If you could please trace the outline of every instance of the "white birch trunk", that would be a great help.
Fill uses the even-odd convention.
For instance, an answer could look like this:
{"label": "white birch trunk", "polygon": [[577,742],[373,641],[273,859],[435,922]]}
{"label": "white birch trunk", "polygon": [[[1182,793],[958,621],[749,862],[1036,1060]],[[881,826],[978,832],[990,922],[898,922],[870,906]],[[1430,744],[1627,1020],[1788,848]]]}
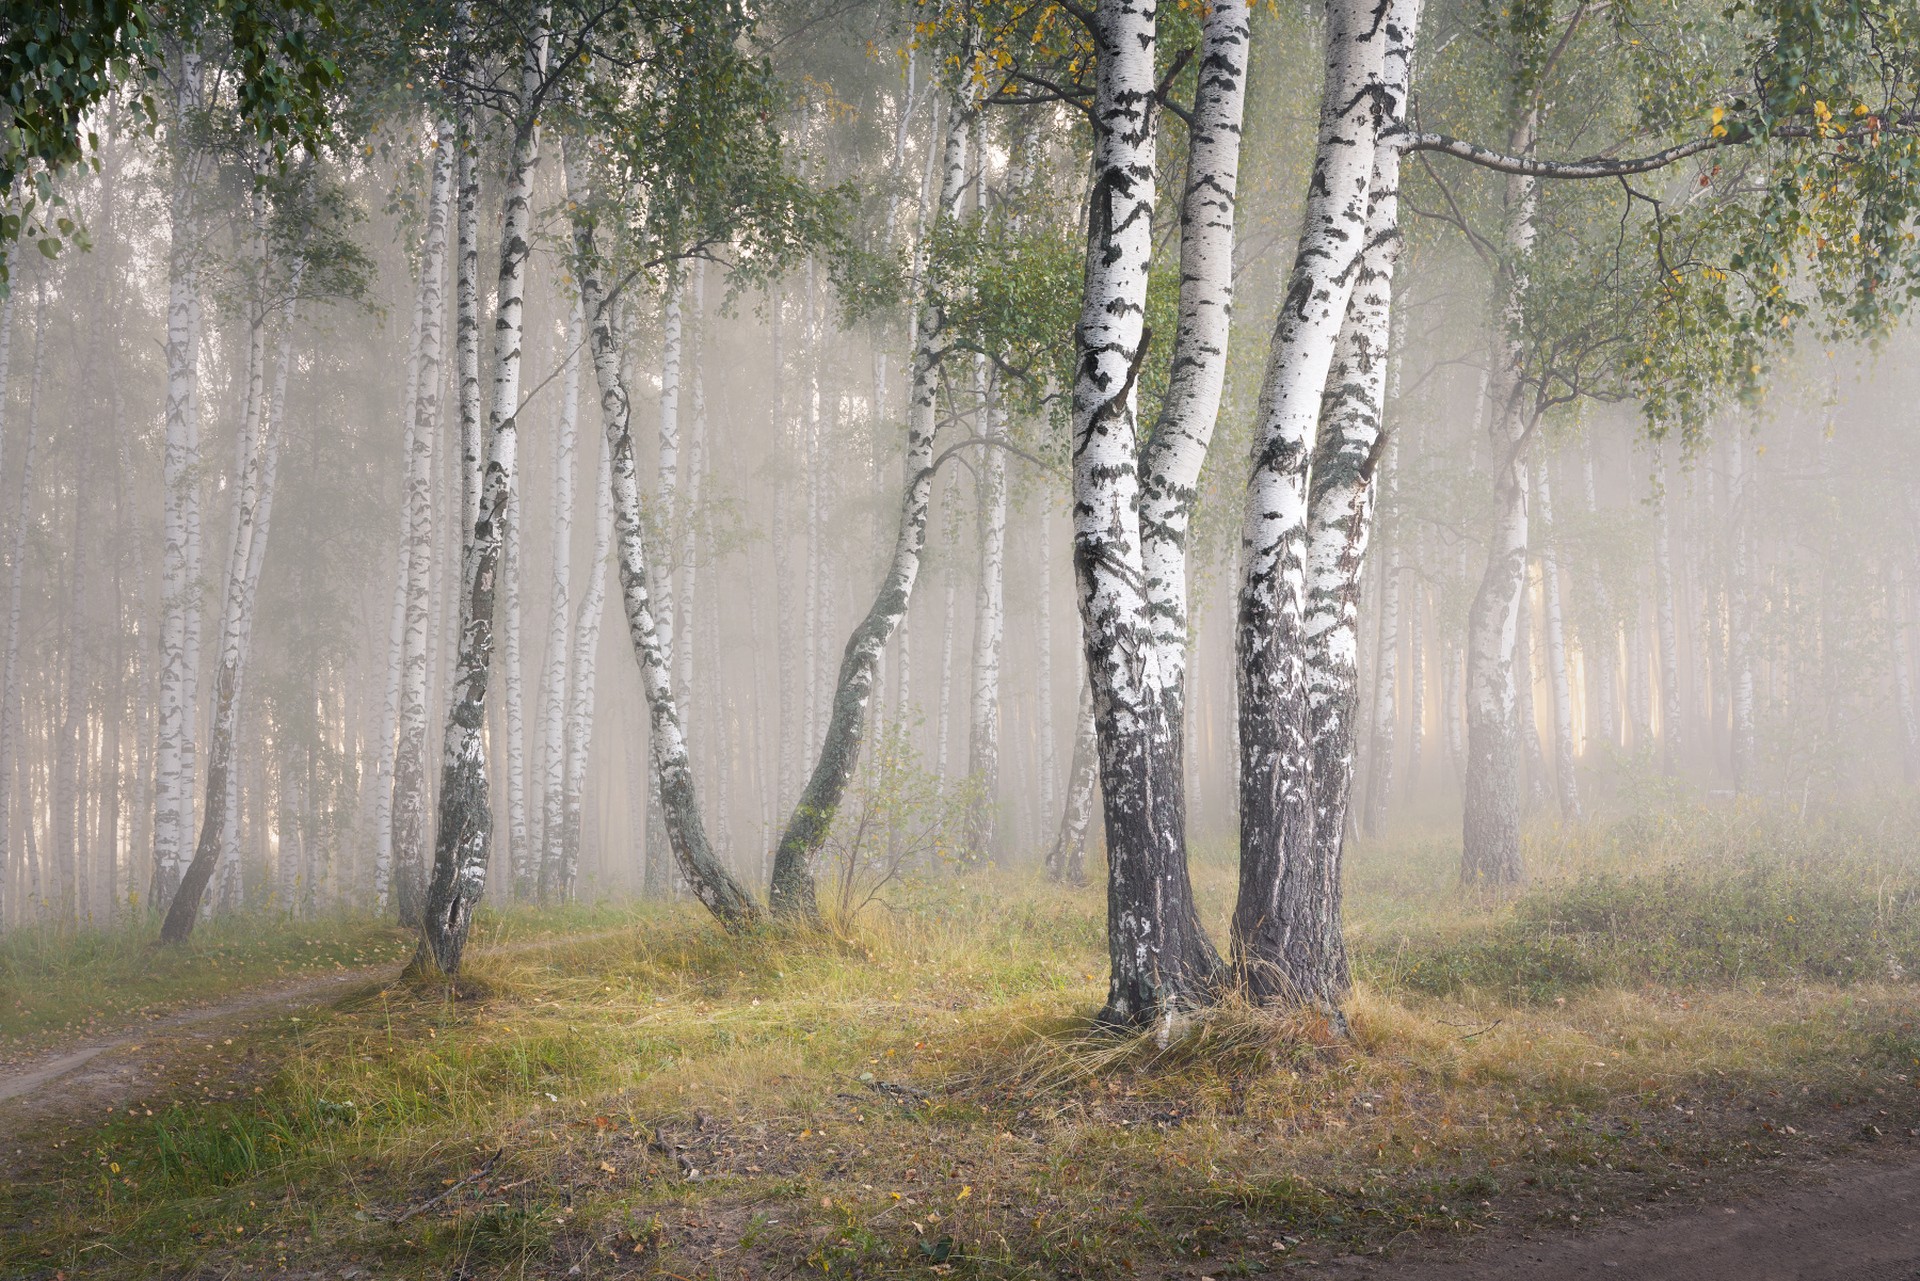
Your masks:
{"label": "white birch trunk", "polygon": [[[975,465],[979,484],[977,515],[979,542],[979,573],[975,586],[975,616],[969,732],[969,780],[971,788],[967,830],[967,855],[981,861],[996,853],[999,779],[1001,653],[1004,625],[1004,583],[1007,500],[1004,452],[995,445],[984,446]],[[979,436],[995,443],[1002,438],[1003,420],[993,379],[986,374],[983,359],[975,371],[981,398]]]}
{"label": "white birch trunk", "polygon": [[[610,461],[610,484],[623,604],[649,708],[653,764],[667,837],[685,881],[694,894],[729,931],[749,928],[762,917],[758,904],[713,855],[699,809],[691,764],[666,655],[660,646],[649,593],[643,519],[630,424],[630,404],[619,362],[619,348],[590,220],[581,215],[574,220],[575,263],[579,278]],[[589,204],[583,172],[576,164],[567,174],[571,203],[578,209]]]}
{"label": "white birch trunk", "polygon": [[[933,475],[937,392],[949,340],[944,313],[936,298],[929,296],[923,308],[915,352],[914,378],[903,464],[903,489],[896,541],[876,596],[845,645],[818,759],[776,847],[768,903],[776,916],[807,921],[818,916],[811,863],[830,829],[846,787],[859,762],[878,657],[908,608],[921,565]],[[965,115],[956,110],[947,138],[939,217],[946,220],[958,207],[965,164]]]}
{"label": "white birch trunk", "polygon": [[[582,800],[593,735],[598,647],[606,593],[606,567],[611,553],[613,521],[611,455],[603,438],[597,452],[594,550],[588,573],[586,588],[573,631],[565,733],[564,825],[560,843],[559,896],[571,898],[576,891],[582,828]],[[618,342],[617,320],[614,331]]]}
{"label": "white birch trunk", "polygon": [[1561,594],[1560,557],[1554,533],[1550,470],[1544,458],[1536,469],[1535,485],[1542,556],[1543,588],[1543,617],[1548,653],[1548,672],[1552,703],[1556,794],[1563,818],[1576,821],[1581,817],[1571,697]]}
{"label": "white birch trunk", "polygon": [[419,924],[424,885],[428,770],[429,664],[441,633],[432,629],[435,570],[434,465],[440,418],[445,265],[450,217],[458,199],[456,372],[463,421],[478,414],[476,240],[478,181],[469,128],[445,120],[438,124],[418,291],[419,340],[412,380],[407,475],[406,596],[401,653],[401,679],[390,814],[392,859],[389,866],[376,866],[374,898],[383,912],[391,896],[402,924]]}
{"label": "white birch trunk", "polygon": [[484,890],[491,842],[485,715],[492,656],[495,594],[517,468],[519,392],[526,269],[531,256],[533,180],[538,159],[537,95],[545,77],[550,5],[535,8],[524,40],[521,85],[504,193],[494,335],[493,393],[488,422],[488,449],[478,514],[465,546],[460,605],[460,651],[454,673],[452,702],[442,746],[442,771],[433,873],[426,895],[422,940],[414,964],[456,975],[474,907]]}
{"label": "white birch trunk", "polygon": [[[246,419],[241,432],[245,454],[235,487],[236,518],[226,580],[209,747],[206,798],[197,849],[168,908],[160,936],[163,943],[184,944],[199,917],[202,898],[225,847],[227,825],[238,820],[231,789],[240,695],[248,662],[258,583],[266,552],[279,455],[280,427],[290,370],[294,311],[304,264],[295,263],[286,291],[272,387],[265,387],[265,346],[267,318],[264,302],[257,302],[251,329]],[[264,288],[266,242],[263,229],[258,241]]]}
{"label": "white birch trunk", "polygon": [[563,341],[567,354],[562,373],[562,404],[554,440],[552,507],[552,562],[545,660],[539,704],[542,717],[537,754],[541,803],[540,842],[521,869],[520,897],[549,897],[543,887],[561,884],[565,864],[563,835],[566,827],[568,694],[570,667],[569,640],[573,630],[571,584],[572,537],[576,482],[576,447],[581,375],[580,354],[585,338],[584,312],[577,298],[570,310]]}
{"label": "white birch trunk", "polygon": [[[1383,387],[1391,265],[1351,327],[1346,318],[1372,237],[1370,198],[1381,151],[1377,145],[1389,24],[1361,0],[1339,0],[1330,6],[1318,142],[1299,243],[1274,331],[1258,402],[1242,544],[1244,560],[1236,638],[1241,753],[1239,890],[1232,923],[1236,976],[1261,1000],[1302,1000],[1335,1008],[1347,989],[1346,961],[1337,926],[1337,863],[1316,846],[1316,780],[1323,710],[1336,716],[1344,750],[1328,742],[1328,758],[1351,770],[1351,709],[1328,700],[1358,659],[1350,615],[1357,606],[1358,566],[1350,540],[1369,526],[1381,396],[1371,390],[1350,397],[1356,410],[1328,451],[1323,545],[1316,548],[1311,509],[1324,400],[1347,391],[1329,384],[1336,360]],[[1398,240],[1390,222],[1382,249]]]}

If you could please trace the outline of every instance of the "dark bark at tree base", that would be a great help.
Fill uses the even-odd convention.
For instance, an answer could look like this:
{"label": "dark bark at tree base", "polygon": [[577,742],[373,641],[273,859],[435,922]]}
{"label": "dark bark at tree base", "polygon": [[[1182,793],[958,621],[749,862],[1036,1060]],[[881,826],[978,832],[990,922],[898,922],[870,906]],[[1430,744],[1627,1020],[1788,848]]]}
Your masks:
{"label": "dark bark at tree base", "polygon": [[210,759],[207,777],[207,804],[195,853],[169,904],[160,933],[160,943],[176,946],[187,943],[197,922],[206,888],[218,864],[224,808],[217,799],[225,796],[229,771],[228,760]]}
{"label": "dark bark at tree base", "polygon": [[[437,973],[450,977],[458,974],[473,911],[483,891],[492,820],[488,785],[483,760],[468,756],[443,768],[438,840],[433,875],[426,888],[422,910],[420,943],[411,967],[419,971],[430,965]],[[483,710],[470,706],[458,709],[459,713],[484,714]]]}

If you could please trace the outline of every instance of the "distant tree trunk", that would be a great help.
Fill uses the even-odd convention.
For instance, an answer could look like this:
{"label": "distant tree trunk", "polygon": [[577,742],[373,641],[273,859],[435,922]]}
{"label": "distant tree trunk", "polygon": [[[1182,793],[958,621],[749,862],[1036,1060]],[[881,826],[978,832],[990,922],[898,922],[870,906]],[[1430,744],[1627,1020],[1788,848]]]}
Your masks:
{"label": "distant tree trunk", "polygon": [[[9,900],[10,880],[15,871],[12,854],[12,827],[17,736],[14,708],[19,676],[20,622],[23,587],[26,518],[32,492],[32,461],[44,341],[44,291],[35,312],[35,350],[30,378],[30,411],[26,426],[22,470],[22,483],[9,551],[9,597],[6,618],[4,677],[0,682],[0,928],[4,926],[16,905]],[[6,443],[15,294],[11,292],[0,304],[0,444]]]}
{"label": "distant tree trunk", "polygon": [[1886,601],[1896,709],[1901,737],[1903,778],[1910,787],[1920,780],[1920,709],[1916,708],[1913,681],[1913,657],[1911,639],[1912,605],[1901,566],[1895,561],[1888,564]]}
{"label": "distant tree trunk", "polygon": [[1661,719],[1661,756],[1664,773],[1671,775],[1678,771],[1680,756],[1685,743],[1680,676],[1680,655],[1676,615],[1677,590],[1671,557],[1671,506],[1665,462],[1665,444],[1662,440],[1655,456],[1654,499],[1656,508],[1655,549],[1655,611],[1658,646]]}
{"label": "distant tree trunk", "polygon": [[[727,929],[736,931],[756,925],[762,914],[753,897],[712,854],[699,810],[689,756],[665,655],[660,646],[649,597],[644,532],[630,423],[629,399],[620,368],[619,346],[589,217],[576,216],[573,227],[575,259],[610,459],[610,481],[624,607],[649,707],[653,761],[667,835],[681,873],[694,894]],[[571,205],[582,210],[591,203],[582,169],[575,163],[567,173]]]}
{"label": "distant tree trunk", "polygon": [[1543,575],[1544,624],[1547,635],[1549,676],[1553,708],[1556,793],[1563,818],[1576,822],[1581,817],[1569,677],[1561,596],[1560,557],[1554,533],[1550,469],[1544,458],[1535,471],[1537,518],[1544,550],[1542,561]]}
{"label": "distant tree trunk", "polygon": [[1731,549],[1728,561],[1728,666],[1731,759],[1734,793],[1747,795],[1756,784],[1752,594],[1750,515],[1751,462],[1747,457],[1747,448],[1736,427],[1728,448],[1728,537]]}
{"label": "distant tree trunk", "polygon": [[1397,495],[1397,435],[1388,435],[1383,462],[1384,503],[1391,524],[1382,530],[1386,563],[1381,568],[1378,641],[1374,685],[1372,736],[1369,751],[1368,783],[1361,830],[1376,838],[1384,831],[1392,790],[1398,710],[1397,689],[1400,643],[1400,602],[1403,591],[1401,557],[1402,523],[1392,508]]}
{"label": "distant tree trunk", "polygon": [[[584,312],[577,298],[570,310],[563,342],[566,356],[562,371],[562,404],[554,440],[552,508],[552,560],[545,661],[539,703],[542,718],[538,759],[541,802],[541,836],[537,850],[530,851],[517,892],[522,899],[550,899],[566,879],[568,693],[570,686],[570,640],[573,630],[571,588],[572,537],[576,482],[577,430],[581,383],[581,351],[585,338]],[[606,548],[600,546],[592,574],[601,574],[597,562],[605,558]]]}
{"label": "distant tree trunk", "polygon": [[242,435],[246,442],[245,461],[236,482],[235,500],[238,511],[228,569],[208,757],[205,807],[197,848],[165,917],[160,937],[165,944],[184,944],[198,919],[205,889],[220,860],[227,823],[237,820],[230,787],[241,688],[247,667],[258,584],[267,546],[287,385],[290,369],[295,300],[302,268],[295,264],[284,310],[271,392],[264,385],[266,306],[259,303],[250,337],[248,404]]}
{"label": "distant tree trunk", "polygon": [[[1610,591],[1604,578],[1595,572],[1587,586],[1592,598],[1593,636],[1582,635],[1584,667],[1588,674],[1593,714],[1593,729],[1587,736],[1588,743],[1604,743],[1610,748],[1619,747],[1621,737],[1618,708],[1620,625]],[[1581,461],[1585,510],[1590,516],[1598,514],[1598,505],[1591,432],[1581,440]]]}
{"label": "distant tree trunk", "polygon": [[[1319,137],[1298,248],[1271,344],[1256,416],[1254,464],[1247,492],[1236,648],[1242,752],[1240,881],[1231,928],[1236,979],[1258,1001],[1296,1001],[1337,1009],[1349,983],[1339,920],[1338,862],[1352,766],[1358,572],[1371,517],[1372,485],[1384,373],[1394,225],[1372,226],[1383,206],[1370,199],[1381,153],[1375,142],[1384,95],[1389,22],[1358,0],[1341,0],[1330,7]],[[1384,263],[1367,261],[1373,248],[1388,255]],[[1322,804],[1337,805],[1337,813],[1315,814]],[[1323,763],[1333,776],[1315,777]]]}
{"label": "distant tree trunk", "polygon": [[[1495,515],[1486,568],[1468,614],[1466,656],[1466,753],[1464,775],[1462,882],[1495,890],[1517,887],[1526,880],[1520,845],[1521,762],[1513,665],[1519,612],[1524,594],[1528,538],[1528,446],[1535,420],[1523,404],[1526,392],[1520,377],[1525,354],[1519,335],[1525,296],[1526,262],[1533,243],[1537,192],[1534,178],[1511,177],[1506,190],[1501,338],[1496,346],[1496,365],[1490,386],[1495,460]],[[1519,155],[1533,151],[1535,113],[1530,107],[1511,136],[1509,150]]]}
{"label": "distant tree trunk", "polygon": [[407,491],[406,581],[391,821],[392,868],[376,867],[375,894],[383,910],[391,893],[402,925],[419,925],[424,887],[427,793],[427,750],[430,656],[441,635],[430,628],[435,563],[433,474],[440,413],[445,264],[449,220],[458,187],[456,365],[462,421],[478,416],[477,212],[478,174],[472,143],[470,109],[462,107],[458,124],[443,120],[437,127],[417,304],[419,331],[410,415]]}
{"label": "distant tree trunk", "polygon": [[[809,922],[817,917],[812,862],[829,832],[860,755],[878,655],[906,613],[919,572],[926,531],[933,474],[933,446],[937,426],[936,399],[948,341],[944,313],[932,293],[924,306],[914,364],[914,377],[903,466],[904,485],[895,546],[875,599],[846,642],[819,756],[775,850],[768,904],[776,917]],[[950,219],[958,206],[965,169],[965,126],[972,113],[956,109],[947,139],[939,218]]]}
{"label": "distant tree trunk", "polygon": [[[1007,501],[1005,456],[1001,448],[986,446],[977,461],[978,491],[979,574],[976,580],[968,775],[972,790],[968,806],[967,855],[983,861],[996,853],[999,780],[1000,726],[1000,674],[1004,616],[1003,610]],[[976,373],[981,398],[979,434],[988,441],[1002,440],[1004,427],[996,383],[981,364]]]}
{"label": "distant tree trunk", "polygon": [[[1052,552],[1049,504],[1042,500],[1038,505],[1037,528],[1032,554],[1037,558],[1037,629],[1035,692],[1037,723],[1039,777],[1037,787],[1041,815],[1051,814],[1058,801],[1057,748],[1053,715],[1052,649],[1054,636],[1052,621]],[[903,626],[901,650],[902,663],[906,657],[906,634]],[[900,701],[902,720],[906,717],[904,696]]]}
{"label": "distant tree trunk", "polygon": [[1065,805],[1056,837],[1046,856],[1045,867],[1050,879],[1081,885],[1086,883],[1085,854],[1086,837],[1092,820],[1099,754],[1091,689],[1083,681],[1076,732],[1065,794]]}
{"label": "distant tree trunk", "polygon": [[935,772],[943,790],[950,778],[950,755],[955,635],[956,629],[957,581],[956,567],[957,541],[953,536],[953,489],[950,485],[942,494],[941,516],[946,552],[941,563],[941,578],[943,593],[940,675],[937,698]]}
{"label": "distant tree trunk", "polygon": [[682,378],[688,401],[688,461],[680,515],[677,521],[678,552],[667,564],[678,567],[679,585],[676,596],[683,640],[672,655],[677,704],[688,716],[687,732],[690,741],[694,739],[692,717],[695,695],[694,640],[699,601],[698,563],[701,552],[699,535],[706,459],[706,412],[703,361],[705,288],[704,263],[693,263],[688,283],[686,303],[691,315],[685,326]]}
{"label": "distant tree trunk", "polygon": [[[594,548],[585,592],[573,629],[565,736],[566,761],[560,893],[569,898],[575,893],[580,857],[583,792],[593,733],[599,631],[605,603],[606,566],[611,552],[613,519],[611,462],[604,439],[597,451],[600,461],[597,469]],[[616,317],[614,331],[618,342],[619,323]],[[583,311],[582,334],[586,333]]]}
{"label": "distant tree trunk", "polygon": [[[197,647],[192,644],[199,609],[197,547],[197,490],[199,482],[197,380],[200,318],[197,271],[202,231],[195,199],[205,181],[206,155],[197,148],[183,144],[173,148],[165,360],[167,368],[163,478],[161,663],[158,686],[159,732],[156,764],[155,865],[149,901],[156,912],[172,899],[185,867],[192,823]],[[203,69],[199,53],[188,50],[181,60],[173,114],[179,130],[199,107]]]}
{"label": "distant tree trunk", "polygon": [[1416,568],[1406,604],[1408,631],[1407,722],[1408,726],[1407,762],[1404,794],[1410,801],[1417,797],[1425,751],[1426,691],[1426,590]]}
{"label": "distant tree trunk", "polygon": [[1531,809],[1545,806],[1549,796],[1548,779],[1550,775],[1541,744],[1534,694],[1533,633],[1530,585],[1523,583],[1522,594],[1517,616],[1514,664],[1516,704],[1516,723],[1524,755],[1526,806]]}
{"label": "distant tree trunk", "polygon": [[61,922],[85,923],[88,905],[83,780],[86,731],[87,652],[91,631],[85,618],[87,589],[86,535],[90,526],[90,474],[94,452],[87,441],[76,452],[73,485],[73,522],[64,625],[67,677],[54,760],[50,854],[55,874],[55,918]]}
{"label": "distant tree trunk", "polygon": [[495,594],[517,472],[518,414],[526,268],[531,255],[533,179],[538,158],[537,93],[545,75],[550,5],[536,5],[524,43],[521,86],[505,183],[494,333],[493,399],[489,413],[487,454],[479,513],[464,546],[458,657],[453,680],[454,694],[445,729],[434,864],[424,906],[421,943],[413,965],[449,976],[457,974],[473,910],[485,887],[492,829],[485,738],[486,704],[492,659]]}

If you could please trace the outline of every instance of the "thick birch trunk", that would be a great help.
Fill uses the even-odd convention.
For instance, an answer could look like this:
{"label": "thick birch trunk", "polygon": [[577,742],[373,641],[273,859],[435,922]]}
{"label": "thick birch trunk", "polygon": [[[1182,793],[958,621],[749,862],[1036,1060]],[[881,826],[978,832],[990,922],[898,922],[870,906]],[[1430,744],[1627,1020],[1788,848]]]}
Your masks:
{"label": "thick birch trunk", "polygon": [[[619,348],[590,220],[580,216],[574,223],[575,255],[608,448],[615,533],[625,614],[648,701],[653,762],[668,841],[690,890],[727,929],[736,931],[756,925],[761,915],[758,903],[713,855],[700,814],[691,764],[665,653],[661,650],[648,589],[648,573],[628,395],[620,367]],[[576,165],[568,174],[570,201],[578,209],[588,204],[583,173]]]}
{"label": "thick birch trunk", "polygon": [[[811,863],[827,836],[858,761],[868,721],[866,707],[871,696],[877,658],[907,610],[919,572],[930,506],[937,394],[948,341],[944,312],[931,295],[923,309],[916,350],[903,468],[903,493],[895,545],[876,597],[845,645],[819,756],[775,850],[768,903],[775,917],[808,922],[818,917]],[[964,177],[966,125],[971,114],[955,110],[946,142],[939,217],[947,220],[958,207]]]}
{"label": "thick birch trunk", "polygon": [[566,358],[562,373],[562,404],[554,442],[552,506],[552,560],[545,662],[539,702],[541,713],[538,760],[542,839],[523,864],[517,892],[521,898],[549,898],[546,887],[561,884],[565,862],[563,835],[566,827],[567,721],[572,623],[571,572],[577,429],[581,377],[580,356],[585,334],[584,312],[577,299],[570,310],[564,339]]}
{"label": "thick birch trunk", "polygon": [[430,629],[434,575],[434,467],[440,415],[445,264],[450,216],[458,188],[456,364],[462,420],[478,414],[476,240],[478,181],[468,110],[462,108],[461,124],[442,121],[437,132],[418,295],[419,333],[410,417],[407,483],[406,595],[401,658],[401,686],[390,811],[392,868],[376,868],[375,899],[384,911],[390,891],[402,925],[418,925],[422,908],[426,836],[429,661],[440,634]]}
{"label": "thick birch trunk", "polygon": [[[1259,402],[1243,539],[1244,569],[1236,631],[1241,739],[1241,875],[1232,926],[1236,978],[1258,1000],[1296,1000],[1337,1009],[1349,983],[1339,924],[1338,861],[1352,766],[1356,684],[1358,576],[1370,522],[1384,383],[1393,254],[1398,246],[1393,203],[1370,200],[1377,169],[1398,161],[1377,148],[1389,32],[1398,29],[1357,0],[1342,0],[1330,8],[1319,139],[1299,246],[1271,344]],[[1392,191],[1398,170],[1380,175]],[[1323,782],[1315,776],[1322,763],[1332,772]]]}
{"label": "thick birch trunk", "polygon": [[247,422],[242,430],[246,459],[236,482],[237,517],[228,568],[208,756],[204,814],[196,852],[167,911],[160,936],[162,942],[176,945],[185,943],[198,919],[204,891],[220,860],[228,823],[237,821],[233,776],[240,693],[248,662],[257,588],[267,546],[280,446],[280,426],[291,362],[294,307],[302,268],[295,266],[284,310],[271,392],[264,387],[266,314],[256,313],[251,342]]}
{"label": "thick birch trunk", "polygon": [[460,603],[460,647],[453,678],[453,697],[444,735],[434,864],[424,906],[421,943],[414,964],[450,976],[457,974],[473,910],[485,887],[492,829],[485,738],[486,704],[491,668],[496,589],[517,470],[519,391],[526,268],[531,254],[533,181],[538,158],[536,96],[544,78],[550,6],[537,5],[525,40],[516,127],[505,183],[494,333],[493,395],[488,420],[488,450],[477,516],[465,542]]}
{"label": "thick birch trunk", "polygon": [[1536,469],[1535,484],[1539,526],[1543,551],[1543,619],[1548,650],[1548,673],[1552,700],[1556,794],[1563,818],[1576,821],[1581,817],[1572,711],[1572,703],[1561,596],[1560,557],[1554,534],[1550,468],[1544,458]]}
{"label": "thick birch trunk", "polygon": [[1094,699],[1108,851],[1109,992],[1099,1019],[1112,1027],[1158,1023],[1164,1035],[1182,1013],[1209,999],[1221,964],[1193,909],[1179,781],[1178,720],[1170,717],[1153,627],[1141,533],[1137,375],[1146,353],[1145,309],[1152,248],[1156,12],[1138,0],[1104,0],[1091,27],[1097,56],[1093,122],[1092,189],[1072,401],[1075,564],[1086,662]]}

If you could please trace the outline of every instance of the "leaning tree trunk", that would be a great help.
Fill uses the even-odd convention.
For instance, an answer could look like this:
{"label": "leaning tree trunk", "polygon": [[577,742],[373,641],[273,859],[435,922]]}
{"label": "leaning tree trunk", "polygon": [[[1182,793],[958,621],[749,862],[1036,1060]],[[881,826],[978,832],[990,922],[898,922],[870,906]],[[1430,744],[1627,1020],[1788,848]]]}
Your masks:
{"label": "leaning tree trunk", "polygon": [[[906,613],[921,565],[933,477],[937,394],[949,340],[944,313],[931,290],[921,314],[903,466],[904,486],[895,545],[879,589],[867,613],[850,635],[843,653],[823,741],[815,765],[775,849],[768,904],[776,918],[810,922],[818,918],[812,863],[828,834],[858,762],[869,719],[866,713],[879,654]],[[947,135],[937,224],[952,220],[964,185],[968,113],[955,109]]]}
{"label": "leaning tree trunk", "polygon": [[[1526,452],[1534,419],[1525,409],[1521,372],[1525,353],[1519,336],[1525,296],[1526,262],[1534,238],[1535,180],[1515,175],[1507,185],[1502,327],[1491,400],[1495,462],[1495,516],[1486,567],[1467,618],[1462,882],[1499,891],[1517,886],[1526,878],[1520,849],[1521,763],[1513,666],[1519,613],[1524,596],[1528,537],[1528,468]],[[1510,150],[1524,155],[1533,149],[1534,115],[1530,109],[1514,133]]]}
{"label": "leaning tree trunk", "polygon": [[762,915],[758,903],[713,854],[699,810],[690,758],[672,685],[672,674],[659,640],[649,594],[645,536],[630,419],[630,402],[622,374],[611,300],[602,278],[591,218],[584,211],[591,202],[578,159],[568,165],[569,202],[578,212],[573,227],[575,260],[608,448],[615,537],[624,607],[649,709],[653,763],[667,838],[686,884],[724,927],[735,932],[755,925]]}
{"label": "leaning tree trunk", "polygon": [[[425,863],[429,655],[438,637],[429,627],[434,569],[434,458],[440,426],[443,296],[449,218],[458,185],[457,345],[462,419],[478,414],[477,243],[478,174],[470,145],[469,111],[463,107],[459,126],[445,120],[438,126],[418,295],[419,339],[416,353],[407,478],[406,599],[403,627],[399,713],[390,809],[392,869],[376,869],[376,899],[384,909],[390,891],[402,925],[419,925]],[[465,378],[470,361],[474,374],[470,388]]]}
{"label": "leaning tree trunk", "polygon": [[1104,0],[1091,24],[1096,54],[1092,182],[1072,404],[1072,436],[1075,566],[1088,677],[1093,690],[1108,853],[1109,991],[1099,1021],[1117,1027],[1158,1023],[1164,1035],[1177,1017],[1210,998],[1221,965],[1194,909],[1179,785],[1178,720],[1171,720],[1153,627],[1141,531],[1137,375],[1147,353],[1145,313],[1153,241],[1156,12],[1138,0]]}
{"label": "leaning tree trunk", "polygon": [[197,920],[206,886],[218,864],[226,835],[225,826],[239,817],[229,804],[240,693],[247,666],[258,585],[266,550],[274,495],[281,423],[290,368],[295,299],[302,270],[296,263],[288,289],[271,393],[264,388],[265,314],[257,316],[251,341],[247,421],[243,429],[245,460],[236,485],[237,517],[229,564],[207,758],[206,798],[197,848],[166,914],[160,937],[163,944],[185,944]]}
{"label": "leaning tree trunk", "polygon": [[538,159],[537,102],[545,71],[550,5],[537,5],[526,37],[516,127],[505,183],[494,333],[493,395],[488,420],[488,445],[479,498],[479,512],[464,545],[458,654],[453,679],[453,696],[444,736],[435,859],[424,906],[421,942],[413,964],[450,976],[457,974],[474,908],[484,890],[492,835],[485,727],[492,654],[497,580],[516,479],[519,395],[526,268],[531,255],[533,180]]}
{"label": "leaning tree trunk", "polygon": [[[1345,984],[1345,960],[1320,950],[1319,940],[1337,936],[1337,904],[1320,888],[1328,872],[1319,860],[1314,838],[1314,726],[1305,624],[1309,605],[1310,487],[1324,398],[1368,237],[1386,30],[1363,0],[1340,0],[1329,9],[1325,76],[1317,150],[1298,249],[1273,336],[1259,400],[1243,537],[1244,563],[1236,637],[1241,748],[1240,880],[1231,930],[1237,979],[1256,1000],[1301,1000],[1336,1004]],[[1371,443],[1344,466],[1353,502],[1371,490]],[[1327,607],[1346,589],[1340,570],[1328,569],[1334,577],[1310,590],[1331,593]],[[1378,408],[1368,427],[1378,433]]]}
{"label": "leaning tree trunk", "polygon": [[[1384,420],[1390,354],[1392,289],[1399,244],[1398,211],[1399,151],[1391,146],[1373,146],[1361,251],[1323,394],[1310,466],[1304,564],[1304,614],[1300,623],[1306,686],[1305,714],[1288,712],[1289,723],[1304,719],[1309,731],[1309,774],[1289,783],[1309,789],[1308,840],[1303,847],[1280,837],[1289,858],[1280,870],[1277,898],[1262,885],[1253,901],[1272,913],[1260,921],[1236,912],[1236,960],[1242,985],[1257,999],[1298,1002],[1337,1012],[1351,985],[1341,917],[1341,868],[1358,743],[1360,587],[1375,511],[1377,466],[1386,442]],[[1401,0],[1389,8],[1383,27],[1386,48],[1378,55],[1377,127],[1398,124],[1407,94],[1419,7],[1415,0]]]}

